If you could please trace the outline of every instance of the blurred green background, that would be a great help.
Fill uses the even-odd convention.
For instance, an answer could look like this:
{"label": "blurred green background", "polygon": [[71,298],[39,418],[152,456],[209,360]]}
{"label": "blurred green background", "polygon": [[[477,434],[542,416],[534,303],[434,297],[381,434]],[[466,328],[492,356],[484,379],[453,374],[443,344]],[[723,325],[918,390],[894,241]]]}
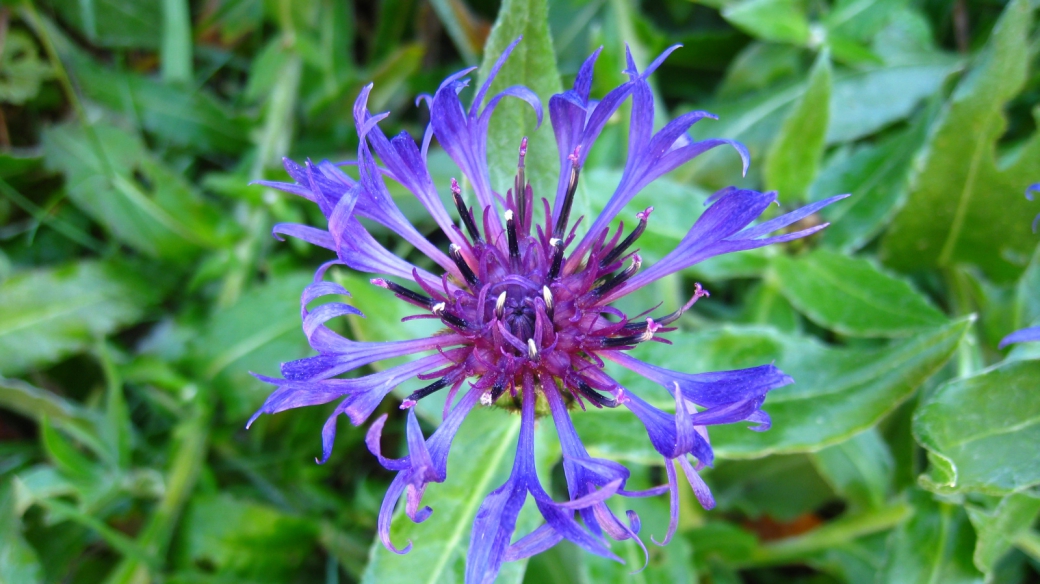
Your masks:
{"label": "blurred green background", "polygon": [[[1040,582],[1040,535],[1033,525],[1040,509],[1040,349],[1027,345],[999,352],[1001,336],[1040,320],[1040,252],[1029,222],[1040,209],[1021,195],[1040,178],[1040,43],[1036,0],[823,0],[586,1],[342,0],[52,0],[33,3],[2,0],[0,15],[0,583],[460,582],[469,527],[479,503],[509,472],[515,424],[501,411],[475,412],[455,440],[447,483],[430,486],[425,501],[436,511],[424,525],[396,519],[394,542],[414,541],[413,553],[395,557],[373,541],[376,512],[390,478],[363,446],[364,431],[342,422],[331,462],[314,465],[327,406],[262,417],[247,433],[243,424],[269,392],[249,371],[276,375],[279,363],[310,354],[299,323],[298,295],[328,253],[297,241],[277,242],[268,235],[274,222],[325,223],[314,205],[247,183],[285,178],[280,158],[353,159],[358,147],[350,108],[363,83],[374,81],[371,110],[393,110],[383,129],[421,136],[428,114],[411,101],[460,68],[483,63],[522,32],[523,43],[507,76],[547,96],[570,84],[583,58],[602,44],[592,95],[598,97],[622,81],[625,41],[642,67],[671,43],[683,43],[654,76],[659,123],[691,109],[707,109],[721,118],[697,124],[695,134],[741,139],[753,154],[746,179],[732,151],[706,154],[641,192],[625,214],[652,204],[658,209],[640,243],[648,262],[670,250],[693,222],[707,193],[728,184],[777,189],[784,209],[837,193],[854,195],[810,220],[833,222],[819,237],[705,262],[642,293],[631,308],[676,307],[700,281],[712,294],[683,319],[672,346],[643,347],[637,353],[658,364],[693,372],[777,362],[797,383],[769,394],[773,429],[759,435],[737,424],[712,433],[719,463],[704,474],[719,503],[706,513],[683,487],[680,535],[667,547],[650,546],[649,567],[631,542],[613,545],[629,564],[616,565],[566,545],[503,570],[499,582],[923,583]],[[642,486],[661,482],[662,470],[640,424],[626,412],[596,411],[573,416],[592,454],[625,462]],[[415,337],[403,303],[388,303],[360,275],[335,273],[368,318],[341,323],[343,332],[373,340]],[[583,213],[597,212],[619,179],[625,154],[627,116],[617,116],[592,152],[577,199]],[[534,122],[504,105],[493,126],[493,181],[510,185],[517,140]],[[667,500],[628,501],[642,515],[644,540],[665,533]],[[565,497],[554,434],[539,436],[543,480]],[[531,141],[536,187],[557,157],[548,123]],[[383,451],[402,452],[403,416],[390,399]],[[435,145],[429,161],[442,194],[457,170]],[[425,233],[437,228],[401,188],[398,202]],[[410,251],[384,231],[374,232],[391,250]],[[639,392],[646,381],[619,373],[621,381]]]}

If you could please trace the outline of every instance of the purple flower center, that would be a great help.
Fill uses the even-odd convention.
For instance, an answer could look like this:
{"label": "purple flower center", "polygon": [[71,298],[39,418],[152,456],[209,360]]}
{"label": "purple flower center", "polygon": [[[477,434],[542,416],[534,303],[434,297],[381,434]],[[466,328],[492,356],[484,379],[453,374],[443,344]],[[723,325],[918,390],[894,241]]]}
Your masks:
{"label": "purple flower center", "polygon": [[[475,385],[485,390],[480,400],[485,406],[497,402],[508,390],[514,399],[526,375],[543,384],[561,384],[582,408],[586,399],[598,407],[614,407],[624,400],[614,384],[595,374],[603,367],[596,351],[630,348],[672,328],[662,328],[679,317],[688,306],[660,320],[632,320],[603,300],[606,294],[632,277],[642,264],[639,254],[629,250],[645,229],[652,207],[638,214],[639,225],[622,240],[623,224],[609,241],[606,227],[590,247],[586,262],[576,255],[565,256],[580,219],[569,226],[570,212],[579,176],[578,151],[571,156],[572,170],[561,211],[554,223],[548,201],[541,199],[546,223],[537,225],[533,221],[534,196],[526,180],[524,163],[527,147],[526,137],[521,143],[517,175],[503,202],[505,230],[491,231],[490,205],[482,210],[484,230],[480,230],[473,210],[465,205],[458,182],[452,180],[452,195],[466,233],[458,232],[463,245],[452,243],[448,252],[461,277],[445,273],[439,286],[415,276],[425,295],[383,279],[375,279],[372,283],[393,291],[399,298],[424,308],[455,333],[465,337],[464,350],[452,352],[453,365],[423,377],[437,380],[410,395],[401,406],[406,408],[438,390],[451,386],[452,397],[465,378],[479,378]],[[501,405],[516,410],[516,400],[508,400]],[[698,287],[693,300],[708,294]]]}

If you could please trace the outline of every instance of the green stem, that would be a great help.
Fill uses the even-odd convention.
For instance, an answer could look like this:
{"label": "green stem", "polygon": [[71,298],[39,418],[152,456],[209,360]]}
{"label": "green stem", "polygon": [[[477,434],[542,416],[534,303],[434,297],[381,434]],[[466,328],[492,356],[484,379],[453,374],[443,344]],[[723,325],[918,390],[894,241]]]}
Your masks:
{"label": "green stem", "polygon": [[1035,560],[1040,562],[1040,532],[1031,529],[1023,531],[1013,538],[1013,543],[1017,548]]}
{"label": "green stem", "polygon": [[[182,422],[174,431],[173,456],[166,479],[165,492],[137,541],[137,547],[143,550],[151,562],[162,564],[175,526],[182,510],[193,490],[206,457],[208,444],[211,409],[201,390],[196,399],[194,414]],[[125,557],[107,579],[107,584],[140,584],[152,581],[149,572],[149,563],[135,557]]]}

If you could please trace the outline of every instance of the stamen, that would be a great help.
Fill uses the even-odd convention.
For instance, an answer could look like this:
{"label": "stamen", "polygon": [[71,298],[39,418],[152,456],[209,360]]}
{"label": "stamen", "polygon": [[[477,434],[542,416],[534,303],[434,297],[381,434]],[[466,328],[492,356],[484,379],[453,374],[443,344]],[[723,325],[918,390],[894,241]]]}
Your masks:
{"label": "stamen", "polygon": [[610,277],[601,285],[593,289],[590,293],[596,296],[601,296],[623,283],[633,276],[641,268],[641,257],[637,254],[633,256],[631,265],[623,271]]}
{"label": "stamen", "polygon": [[613,408],[617,406],[618,402],[614,399],[603,395],[583,381],[579,380],[576,386],[577,391],[583,396],[598,407],[604,407]]}
{"label": "stamen", "polygon": [[504,315],[504,308],[507,297],[507,291],[502,291],[496,300],[495,309],[495,314],[500,321]]}
{"label": "stamen", "polygon": [[539,351],[537,346],[533,338],[527,340],[528,356],[530,360],[538,360],[539,355]]}
{"label": "stamen", "polygon": [[504,215],[506,220],[509,254],[511,258],[515,260],[519,259],[520,255],[518,244],[517,230],[513,212],[511,210],[507,210]]}
{"label": "stamen", "polygon": [[554,315],[554,299],[551,291],[548,286],[543,286],[542,291],[543,299],[545,303],[547,315],[551,321]]}
{"label": "stamen", "polygon": [[455,263],[465,279],[473,288],[479,288],[480,284],[479,278],[476,276],[462,255],[460,247],[453,243],[449,245],[449,255]]}
{"label": "stamen", "polygon": [[482,405],[489,406],[493,404],[498,398],[502,396],[506,388],[504,383],[500,382],[494,385],[490,390],[482,395],[480,400]]}
{"label": "stamen", "polygon": [[580,171],[579,160],[580,144],[569,157],[572,163],[571,173],[560,214],[555,225],[553,236],[556,238],[562,238],[565,234],[574,197],[577,188]]}
{"label": "stamen", "polygon": [[393,282],[380,278],[376,278],[369,281],[374,285],[390,290],[400,297],[406,300],[426,308],[432,307],[434,303],[433,299],[429,297],[413,291]]}
{"label": "stamen", "polygon": [[453,199],[462,221],[467,231],[474,243],[483,242],[472,214],[470,210],[466,207],[461,195],[461,188],[455,178],[451,178],[451,188]]}
{"label": "stamen", "polygon": [[638,239],[645,230],[648,222],[648,218],[650,214],[655,208],[650,207],[636,215],[639,219],[639,223],[636,227],[621,243],[616,246],[606,255],[600,260],[600,267],[605,268],[614,262],[623,255],[626,250]]}
{"label": "stamen", "polygon": [[[701,297],[709,297],[710,293],[702,288],[700,283],[696,283],[693,297],[684,305],[677,310],[655,321],[661,326],[666,326],[678,320],[684,312],[688,311]],[[642,328],[642,324],[637,322],[633,322],[625,325],[625,330],[638,330]]]}
{"label": "stamen", "polygon": [[549,272],[547,276],[548,280],[555,280],[560,274],[563,262],[563,241],[559,238],[550,238],[549,243],[553,248],[552,264]]}
{"label": "stamen", "polygon": [[648,341],[653,339],[654,335],[663,325],[656,322],[651,318],[647,318],[644,332],[638,334],[621,337],[609,338],[603,340],[603,347],[615,347],[629,345],[634,345],[639,343]]}
{"label": "stamen", "polygon": [[439,380],[434,382],[427,386],[415,391],[407,397],[402,404],[402,409],[409,407],[423,398],[445,387],[451,383],[447,376]]}
{"label": "stamen", "polygon": [[514,190],[519,218],[518,221],[523,225],[526,219],[526,185],[527,185],[525,173],[525,157],[527,152],[528,140],[526,136],[522,138],[519,150],[519,156],[517,174],[514,185]]}
{"label": "stamen", "polygon": [[446,306],[445,302],[440,302],[433,305],[431,311],[437,316],[447,323],[462,329],[467,328],[468,324],[465,320],[453,314],[446,311]]}

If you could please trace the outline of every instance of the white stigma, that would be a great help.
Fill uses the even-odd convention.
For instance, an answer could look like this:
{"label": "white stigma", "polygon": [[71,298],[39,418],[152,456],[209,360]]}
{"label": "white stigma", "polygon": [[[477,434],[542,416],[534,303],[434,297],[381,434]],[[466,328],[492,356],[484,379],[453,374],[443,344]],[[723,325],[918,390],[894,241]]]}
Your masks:
{"label": "white stigma", "polygon": [[553,296],[548,286],[543,286],[542,293],[545,304],[548,311],[552,310],[554,306]]}
{"label": "white stigma", "polygon": [[480,396],[480,403],[485,406],[491,406],[492,402],[491,390],[489,390]]}
{"label": "white stigma", "polygon": [[432,306],[431,311],[436,315],[440,315],[445,310],[446,306],[446,302],[440,302]]}
{"label": "white stigma", "polygon": [[496,301],[495,308],[495,312],[498,318],[501,319],[504,313],[504,308],[507,296],[507,292],[501,292]]}

